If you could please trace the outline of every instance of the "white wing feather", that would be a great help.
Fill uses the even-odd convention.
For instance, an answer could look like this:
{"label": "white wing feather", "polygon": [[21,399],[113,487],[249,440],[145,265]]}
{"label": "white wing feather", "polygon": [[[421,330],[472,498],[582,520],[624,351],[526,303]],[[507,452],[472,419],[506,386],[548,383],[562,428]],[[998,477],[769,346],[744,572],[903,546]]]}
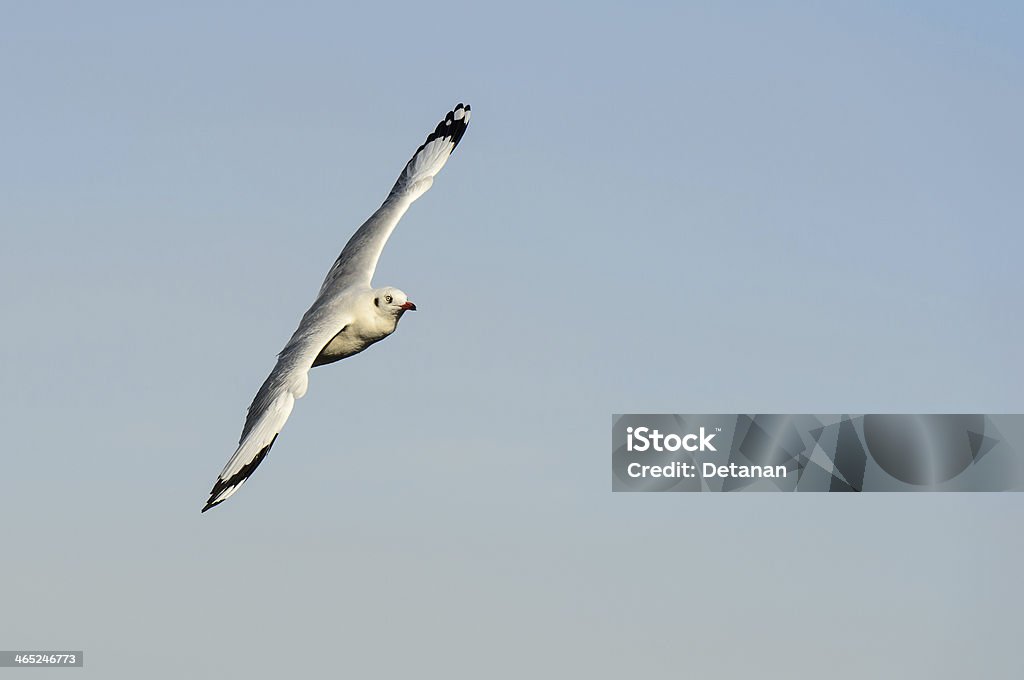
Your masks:
{"label": "white wing feather", "polygon": [[357,231],[349,241],[327,275],[320,291],[321,296],[330,290],[341,291],[353,286],[370,286],[381,252],[394,229],[411,204],[431,187],[433,179],[443,167],[465,132],[472,112],[468,105],[458,104],[438,125],[410,159],[384,203]]}

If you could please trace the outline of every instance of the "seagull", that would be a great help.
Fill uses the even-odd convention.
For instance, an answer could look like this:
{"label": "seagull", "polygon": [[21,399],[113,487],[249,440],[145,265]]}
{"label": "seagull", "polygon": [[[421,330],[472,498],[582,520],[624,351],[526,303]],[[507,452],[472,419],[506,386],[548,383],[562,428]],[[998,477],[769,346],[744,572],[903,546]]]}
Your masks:
{"label": "seagull", "polygon": [[309,369],[335,362],[358,353],[393,333],[405,312],[417,310],[404,291],[392,287],[372,288],[371,281],[380,255],[390,235],[411,204],[427,191],[466,131],[472,107],[461,103],[448,113],[412,156],[383,204],[352,236],[329,271],[315,300],[303,316],[296,330],[279,355],[275,367],[260,388],[248,410],[238,447],[221,472],[203,509],[204,513],[232,496],[266,457],[291,413],[296,400],[306,394]]}

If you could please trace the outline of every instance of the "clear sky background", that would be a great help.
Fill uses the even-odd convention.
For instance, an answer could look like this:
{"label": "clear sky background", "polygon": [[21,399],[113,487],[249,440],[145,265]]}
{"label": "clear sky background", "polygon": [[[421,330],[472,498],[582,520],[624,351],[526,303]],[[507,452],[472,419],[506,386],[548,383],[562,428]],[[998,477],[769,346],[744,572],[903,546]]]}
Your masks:
{"label": "clear sky background", "polygon": [[[1024,412],[1021,250],[1024,245],[1024,11],[1019,3],[526,3],[179,3],[5,3],[0,29],[0,182],[3,436],[0,648],[85,649],[85,678],[337,677],[512,678],[537,677],[1008,677],[1019,671],[1024,496],[975,494],[863,496],[611,494],[610,415],[617,412]],[[459,100],[473,104],[473,122],[452,160],[394,233],[374,282],[403,288],[420,307],[392,337],[355,358],[317,370],[268,460],[233,499],[203,516],[198,510],[236,443],[246,408],[349,235],[381,202],[402,167],[438,119]]]}

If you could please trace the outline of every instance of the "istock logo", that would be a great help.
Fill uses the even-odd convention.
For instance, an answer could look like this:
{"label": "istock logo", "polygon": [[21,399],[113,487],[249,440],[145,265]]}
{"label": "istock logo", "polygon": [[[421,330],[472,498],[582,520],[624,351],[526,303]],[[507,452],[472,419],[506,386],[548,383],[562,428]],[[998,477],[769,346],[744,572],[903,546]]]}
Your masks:
{"label": "istock logo", "polygon": [[715,433],[707,434],[705,428],[701,426],[698,433],[692,433],[682,436],[672,433],[664,435],[658,430],[645,427],[627,427],[627,451],[634,452],[644,452],[649,450],[657,452],[675,452],[681,449],[689,452],[704,451],[717,451],[711,440],[715,437]]}

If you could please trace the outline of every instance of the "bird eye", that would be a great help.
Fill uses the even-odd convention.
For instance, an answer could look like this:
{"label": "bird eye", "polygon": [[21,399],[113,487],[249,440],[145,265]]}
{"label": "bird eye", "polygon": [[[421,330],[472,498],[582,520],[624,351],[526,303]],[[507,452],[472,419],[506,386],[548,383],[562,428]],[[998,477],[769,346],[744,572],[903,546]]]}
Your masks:
{"label": "bird eye", "polygon": [[385,298],[386,303],[391,303],[393,299],[391,295],[386,295]]}

